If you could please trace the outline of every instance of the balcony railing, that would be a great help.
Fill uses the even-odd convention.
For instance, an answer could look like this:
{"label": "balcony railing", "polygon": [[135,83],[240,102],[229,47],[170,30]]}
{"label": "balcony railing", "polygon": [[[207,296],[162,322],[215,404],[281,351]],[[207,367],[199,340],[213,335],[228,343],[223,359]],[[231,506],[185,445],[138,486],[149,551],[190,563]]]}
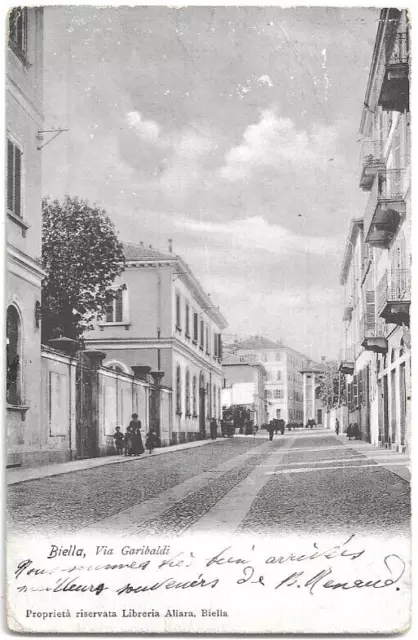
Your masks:
{"label": "balcony railing", "polygon": [[339,359],[339,364],[340,362],[339,368],[341,372],[346,374],[350,374],[354,371],[355,355],[354,348],[351,347],[340,350]]}
{"label": "balcony railing", "polygon": [[360,187],[364,190],[370,190],[372,186],[374,177],[377,170],[384,168],[383,153],[383,144],[381,140],[373,140],[369,138],[365,138],[362,143],[361,154],[361,166]]}
{"label": "balcony railing", "polygon": [[405,169],[387,169],[383,170],[378,170],[373,182],[364,217],[365,241],[372,245],[382,247],[387,247],[397,229],[399,222],[399,216],[405,213],[406,209],[405,197],[405,193],[407,186],[407,174]]}
{"label": "balcony railing", "polygon": [[411,273],[409,269],[390,269],[385,272],[378,285],[377,290],[377,314],[389,323],[409,325],[409,309],[411,298]]}
{"label": "balcony railing", "polygon": [[403,200],[405,189],[405,169],[386,169],[378,172],[378,200],[380,201],[384,200],[397,201]]}
{"label": "balcony railing", "polygon": [[380,317],[371,321],[370,317],[363,316],[360,320],[360,340],[362,347],[366,350],[378,353],[386,353],[388,349],[385,324]]}
{"label": "balcony railing", "polygon": [[394,40],[392,49],[390,53],[387,57],[386,62],[387,66],[405,65],[409,63],[409,34],[406,32],[402,32],[397,34]]}
{"label": "balcony railing", "polygon": [[389,40],[389,47],[386,53],[385,68],[378,104],[386,111],[397,111],[402,112],[406,110],[409,111],[409,34],[406,32],[396,34],[394,40]]}

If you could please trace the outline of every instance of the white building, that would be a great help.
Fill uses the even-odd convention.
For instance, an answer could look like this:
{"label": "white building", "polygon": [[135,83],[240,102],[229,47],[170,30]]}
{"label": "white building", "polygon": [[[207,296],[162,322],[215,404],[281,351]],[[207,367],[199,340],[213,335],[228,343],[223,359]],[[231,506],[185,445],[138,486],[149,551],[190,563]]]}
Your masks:
{"label": "white building", "polygon": [[42,206],[41,157],[38,136],[43,127],[43,8],[19,7],[11,9],[8,19],[8,43],[6,63],[6,112],[7,146],[6,168],[7,172],[6,195],[7,272],[7,452],[9,465],[34,464],[51,458],[48,449],[52,442],[49,432],[41,422],[40,408],[41,400],[41,347],[40,324],[41,282],[44,275],[40,265],[41,253]]}
{"label": "white building", "polygon": [[411,296],[411,249],[409,70],[409,24],[407,12],[396,9],[383,9],[381,13],[362,113],[360,131],[364,137],[361,164],[360,187],[370,193],[363,220],[354,220],[345,255],[341,280],[347,291],[345,319],[347,326],[345,346],[348,350],[343,359],[343,369],[348,375],[348,404],[352,420],[365,425],[364,433],[373,443],[403,451],[409,447],[410,353],[409,311]]}
{"label": "white building", "polygon": [[222,408],[227,408],[238,405],[242,406],[253,411],[255,425],[260,426],[267,421],[267,416],[265,394],[265,381],[267,372],[265,368],[255,355],[249,356],[237,356],[229,353],[223,360],[222,367],[224,374],[224,386],[221,397],[222,403]]}
{"label": "white building", "polygon": [[121,291],[110,307],[106,316],[97,322],[96,328],[86,334],[86,347],[104,351],[107,355],[103,365],[129,373],[133,371],[135,366],[141,366],[145,376],[149,374],[160,379],[162,385],[173,389],[172,430],[170,441],[179,442],[200,438],[208,431],[211,418],[221,419],[222,359],[222,343],[221,334],[227,325],[225,319],[182,258],[172,253],[171,242],[168,253],[164,253],[143,245],[127,243],[125,247],[126,269],[116,286],[125,285],[126,289]]}
{"label": "white building", "polygon": [[267,373],[265,381],[265,397],[267,404],[267,412],[266,421],[281,417],[286,422],[303,422],[303,378],[301,372],[308,358],[291,348],[263,337],[255,336],[236,342],[234,346],[234,352],[237,357],[254,355],[263,365]]}

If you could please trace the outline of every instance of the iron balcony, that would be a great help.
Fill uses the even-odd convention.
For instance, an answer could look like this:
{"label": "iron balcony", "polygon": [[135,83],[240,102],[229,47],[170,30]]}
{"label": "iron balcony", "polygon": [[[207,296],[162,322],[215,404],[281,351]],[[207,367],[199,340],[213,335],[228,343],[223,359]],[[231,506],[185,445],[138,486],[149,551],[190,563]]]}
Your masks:
{"label": "iron balcony", "polygon": [[411,273],[409,269],[403,268],[397,269],[389,269],[385,272],[378,285],[377,292],[377,314],[389,324],[405,325],[409,326],[410,316],[411,288]]}
{"label": "iron balcony", "polygon": [[386,111],[394,111],[403,112],[409,109],[409,32],[401,32],[389,37],[386,44],[383,79],[378,104]]}
{"label": "iron balcony", "polygon": [[405,192],[406,188],[406,171],[403,169],[384,169],[376,172],[365,213],[364,221],[365,237],[365,242],[373,246],[381,248],[388,248],[396,232],[401,218],[406,212]]}

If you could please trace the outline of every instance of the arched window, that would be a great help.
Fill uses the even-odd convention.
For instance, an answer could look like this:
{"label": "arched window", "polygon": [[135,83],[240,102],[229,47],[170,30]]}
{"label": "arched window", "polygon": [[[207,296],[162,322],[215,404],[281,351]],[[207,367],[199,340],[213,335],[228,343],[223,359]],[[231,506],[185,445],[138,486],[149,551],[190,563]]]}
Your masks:
{"label": "arched window", "polygon": [[185,387],[185,406],[186,416],[190,416],[190,373],[188,369],[186,370]]}
{"label": "arched window", "polygon": [[118,361],[114,360],[111,361],[103,363],[105,367],[112,370],[116,372],[122,373],[129,374],[130,372],[129,368],[124,364]]}
{"label": "arched window", "polygon": [[193,376],[192,387],[192,407],[193,415],[196,416],[197,414],[197,380],[196,376]]}
{"label": "arched window", "polygon": [[177,414],[181,414],[182,410],[181,395],[181,370],[180,365],[177,365],[176,372],[176,412]]}
{"label": "arched window", "polygon": [[14,405],[21,405],[21,326],[19,314],[15,306],[10,305],[7,310],[7,399],[7,403]]}

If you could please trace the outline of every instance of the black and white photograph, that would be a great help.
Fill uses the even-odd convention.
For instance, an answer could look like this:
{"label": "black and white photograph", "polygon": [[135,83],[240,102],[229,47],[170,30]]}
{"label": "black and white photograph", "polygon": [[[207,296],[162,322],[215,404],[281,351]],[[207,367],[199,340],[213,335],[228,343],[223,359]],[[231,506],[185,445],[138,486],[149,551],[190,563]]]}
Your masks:
{"label": "black and white photograph", "polygon": [[411,617],[411,533],[410,458],[412,449],[411,362],[411,17],[409,8],[373,6],[168,6],[47,4],[43,6],[10,6],[3,12],[5,39],[5,412],[7,623],[11,631],[26,633],[392,634],[408,631]]}

